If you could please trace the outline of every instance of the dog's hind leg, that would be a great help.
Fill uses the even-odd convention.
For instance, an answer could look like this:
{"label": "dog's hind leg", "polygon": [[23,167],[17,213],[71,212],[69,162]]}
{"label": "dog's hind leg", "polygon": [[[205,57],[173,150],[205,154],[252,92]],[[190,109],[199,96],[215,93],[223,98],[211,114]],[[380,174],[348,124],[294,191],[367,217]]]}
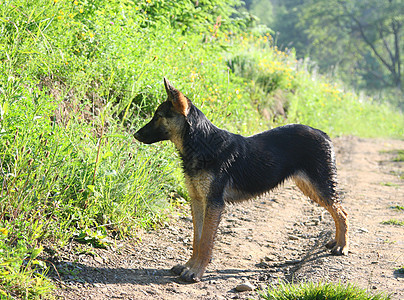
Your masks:
{"label": "dog's hind leg", "polygon": [[[347,214],[340,202],[336,198],[336,194],[334,190],[328,193],[321,193],[316,185],[314,185],[308,177],[303,174],[298,174],[293,177],[296,184],[303,193],[311,199],[326,209],[331,215],[335,223],[336,229],[335,239],[332,240],[325,245],[327,248],[331,249],[331,253],[335,255],[347,255],[349,248],[348,225],[348,221]],[[331,196],[325,197],[324,194],[331,195],[335,196]]]}
{"label": "dog's hind leg", "polygon": [[337,255],[347,255],[349,248],[348,225],[347,213],[339,202],[335,202],[330,205],[323,206],[328,210],[332,216],[336,225],[336,235],[334,240],[332,240],[325,245],[329,249],[331,249],[332,254]]}

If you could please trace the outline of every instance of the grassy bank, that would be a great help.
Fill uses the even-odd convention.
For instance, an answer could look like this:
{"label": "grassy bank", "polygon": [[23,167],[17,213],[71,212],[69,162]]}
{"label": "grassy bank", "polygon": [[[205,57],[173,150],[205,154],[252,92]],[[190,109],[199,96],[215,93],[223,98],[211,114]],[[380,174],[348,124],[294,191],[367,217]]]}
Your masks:
{"label": "grassy bank", "polygon": [[[336,80],[327,76],[317,74],[315,65],[308,61],[296,60],[293,51],[287,53],[277,50],[270,35],[256,37],[246,34],[235,38],[232,44],[237,45],[229,58],[229,64],[233,72],[244,79],[246,90],[249,94],[251,100],[259,109],[261,114],[269,116],[269,120],[273,122],[274,126],[285,123],[300,123],[312,126],[323,130],[332,136],[349,135],[355,135],[363,137],[391,137],[402,138],[404,134],[403,115],[401,111],[397,111],[387,103],[381,103],[369,98],[356,94],[353,90],[348,90]],[[264,112],[269,111],[269,115]]]}
{"label": "grassy bank", "polygon": [[240,34],[243,23],[236,23],[229,18],[216,18],[224,12],[218,9],[207,7],[173,21],[168,13],[173,7],[157,6],[161,2],[141,1],[135,5],[130,1],[0,1],[0,153],[0,293],[5,297],[35,298],[50,293],[52,284],[45,278],[51,264],[43,260],[45,252],[54,253],[72,238],[99,247],[107,247],[106,236],[121,239],[135,235],[137,229],[163,225],[172,205],[167,199],[173,191],[186,197],[174,148],[166,142],[151,146],[140,145],[134,141],[131,132],[141,126],[165,97],[162,82],[164,75],[201,108],[216,125],[245,135],[288,122],[300,122],[318,127],[334,135],[346,134],[402,136],[404,122],[401,114],[357,96],[314,76],[303,64],[294,60],[293,55],[277,51],[268,35],[261,36]]}

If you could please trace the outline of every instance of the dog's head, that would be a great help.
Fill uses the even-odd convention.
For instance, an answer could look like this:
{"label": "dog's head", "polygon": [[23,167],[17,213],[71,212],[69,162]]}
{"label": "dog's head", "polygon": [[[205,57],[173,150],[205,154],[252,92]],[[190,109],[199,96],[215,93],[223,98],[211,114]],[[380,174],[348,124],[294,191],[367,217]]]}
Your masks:
{"label": "dog's head", "polygon": [[181,136],[187,123],[186,118],[192,106],[192,102],[178,90],[172,86],[168,80],[164,77],[164,83],[166,91],[168,97],[166,101],[159,105],[153,116],[152,120],[134,134],[134,137],[141,142],[148,144],[151,144],[159,141],[168,140],[174,141],[180,139]]}

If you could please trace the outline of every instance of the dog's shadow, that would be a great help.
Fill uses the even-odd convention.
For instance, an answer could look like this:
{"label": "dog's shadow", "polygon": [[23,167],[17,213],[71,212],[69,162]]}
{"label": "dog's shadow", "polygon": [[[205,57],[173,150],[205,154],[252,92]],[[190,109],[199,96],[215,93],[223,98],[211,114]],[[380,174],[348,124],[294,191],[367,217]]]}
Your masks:
{"label": "dog's shadow", "polygon": [[[166,285],[173,282],[180,284],[187,284],[187,282],[181,281],[178,276],[172,273],[170,269],[146,268],[125,268],[121,267],[115,268],[89,266],[81,263],[63,262],[58,262],[52,263],[52,267],[47,275],[54,280],[65,285],[76,284],[87,284],[95,286],[107,284],[136,284],[146,286],[151,284],[160,285]],[[284,273],[286,281],[293,281],[295,277],[295,273],[305,265],[315,262],[317,259],[330,256],[329,252],[320,245],[323,241],[325,237],[321,236],[319,240],[307,250],[306,254],[301,259],[290,262],[273,262],[272,267],[261,267],[260,264],[256,264],[257,268],[239,269],[230,268],[214,271],[208,270],[204,275],[202,282],[207,282],[232,279],[241,279],[247,277],[262,278],[266,281],[270,280],[275,269]]]}
{"label": "dog's shadow", "polygon": [[[180,284],[190,284],[183,281],[169,269],[145,268],[146,269],[126,268],[116,268],[94,267],[89,266],[79,263],[59,262],[56,270],[55,268],[48,273],[48,277],[57,282],[60,282],[66,285],[75,284],[88,284],[96,286],[99,284],[135,284],[147,286],[151,284],[160,285],[165,285],[174,282]],[[226,269],[218,271],[207,271],[201,281],[208,282],[220,280],[226,280],[230,278],[241,279],[248,275],[261,273],[265,270],[257,268],[255,269]]]}
{"label": "dog's shadow", "polygon": [[163,285],[177,280],[177,276],[173,274],[170,270],[165,269],[149,268],[135,269],[137,268],[124,268],[120,267],[116,268],[100,267],[94,267],[79,263],[60,262],[49,272],[48,277],[49,277],[57,282],[60,282],[66,285],[75,284],[88,284],[96,286],[106,284],[124,284],[128,283],[144,285],[150,285],[150,283]]}

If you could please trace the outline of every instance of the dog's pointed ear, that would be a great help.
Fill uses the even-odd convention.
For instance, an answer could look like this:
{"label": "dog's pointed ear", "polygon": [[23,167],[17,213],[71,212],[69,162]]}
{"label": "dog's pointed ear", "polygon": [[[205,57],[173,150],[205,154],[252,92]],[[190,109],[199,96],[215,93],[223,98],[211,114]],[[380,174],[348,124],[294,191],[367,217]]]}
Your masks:
{"label": "dog's pointed ear", "polygon": [[175,110],[185,116],[187,116],[189,112],[191,105],[190,101],[178,90],[164,77],[164,83],[167,95],[168,95],[168,99],[173,105]]}

